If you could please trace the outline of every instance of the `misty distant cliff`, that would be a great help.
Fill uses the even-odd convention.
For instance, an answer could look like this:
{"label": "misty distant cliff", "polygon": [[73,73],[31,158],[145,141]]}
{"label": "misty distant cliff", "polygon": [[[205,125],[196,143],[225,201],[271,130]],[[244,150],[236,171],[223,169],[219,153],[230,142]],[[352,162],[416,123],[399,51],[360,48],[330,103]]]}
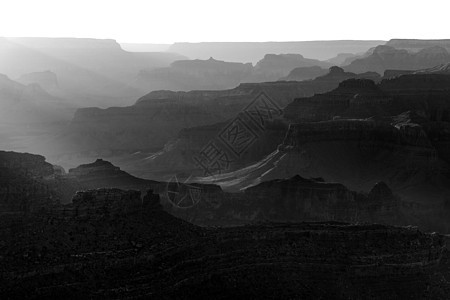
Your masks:
{"label": "misty distant cliff", "polygon": [[219,60],[242,62],[250,62],[255,63],[267,53],[281,54],[282,53],[300,53],[307,57],[324,60],[331,58],[340,53],[357,53],[364,52],[371,48],[381,44],[385,44],[386,41],[377,40],[371,41],[357,41],[344,40],[340,41],[312,41],[290,42],[214,42],[192,43],[175,43],[169,49],[170,52],[178,53],[189,57],[192,59],[206,59],[212,56]]}

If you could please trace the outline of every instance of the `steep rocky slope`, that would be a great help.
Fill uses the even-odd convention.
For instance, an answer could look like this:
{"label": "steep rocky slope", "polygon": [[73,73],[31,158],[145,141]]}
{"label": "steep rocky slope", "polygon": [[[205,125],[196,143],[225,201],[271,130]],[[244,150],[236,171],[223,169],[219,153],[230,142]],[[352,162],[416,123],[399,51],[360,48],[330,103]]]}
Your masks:
{"label": "steep rocky slope", "polygon": [[311,67],[298,67],[291,70],[287,76],[283,77],[282,77],[278,80],[293,81],[301,81],[313,79],[320,76],[326,75],[328,71],[325,69],[318,66],[313,66]]}
{"label": "steep rocky slope", "polygon": [[450,51],[450,40],[446,39],[425,40],[415,39],[390,39],[385,45],[390,46],[399,49],[405,49],[409,51],[416,52],[417,52],[425,48],[436,46],[439,46],[445,48]]}
{"label": "steep rocky slope", "polygon": [[447,49],[439,46],[428,47],[420,50],[416,53],[411,53],[404,49],[398,49],[385,45],[381,45],[367,53],[365,57],[355,60],[343,68],[350,72],[361,73],[371,71],[377,72],[381,74],[386,70],[390,69],[405,70],[416,70],[433,67],[440,64],[448,63],[450,60],[450,55]]}
{"label": "steep rocky slope", "polygon": [[133,53],[122,50],[119,44],[113,40],[65,38],[0,38],[0,58],[3,62],[0,68],[0,72],[5,74],[12,78],[18,78],[25,74],[50,70],[58,77],[59,87],[64,93],[64,98],[70,99],[74,105],[97,105],[105,107],[113,105],[123,105],[149,91],[136,85],[135,79],[140,70],[147,68],[165,67],[175,60],[183,57],[170,53]]}
{"label": "steep rocky slope", "polygon": [[253,71],[253,66],[249,63],[235,63],[215,60],[212,57],[207,60],[182,60],[173,62],[169,67],[149,70],[142,70],[139,74],[138,79],[139,85],[147,87],[147,91],[158,90],[186,91],[193,90],[216,90],[232,88],[247,80],[251,75]]}
{"label": "steep rocky slope", "polygon": [[[313,67],[315,66],[323,68],[328,68],[332,66],[331,63],[321,61],[312,59],[308,59],[299,54],[267,54],[254,66],[254,71],[250,80],[255,82],[266,81],[274,81],[279,79],[279,78],[287,76],[293,69],[301,67]],[[318,77],[316,76],[311,78]]]}
{"label": "steep rocky slope", "polygon": [[37,211],[50,208],[54,205],[58,204],[60,200],[57,187],[54,181],[54,169],[52,165],[46,162],[44,157],[37,155],[0,151],[0,215],[11,213],[26,213],[32,211]]}
{"label": "steep rocky slope", "polygon": [[253,100],[263,91],[281,108],[297,97],[305,97],[334,89],[341,81],[356,75],[343,73],[340,68],[331,68],[329,74],[307,82],[275,82],[242,84],[232,90],[212,91],[194,91],[186,92],[158,91],[152,92],[140,98],[135,105],[127,107],[115,107],[107,109],[87,108],[78,110],[70,126],[53,144],[53,149],[46,149],[45,155],[53,161],[66,167],[72,167],[98,157],[105,157],[111,160],[118,156],[141,152],[143,157],[148,157],[164,147],[167,142],[177,137],[178,132],[184,128],[208,125],[229,120],[236,117]]}
{"label": "steep rocky slope", "polygon": [[74,298],[135,298],[182,299],[219,297],[227,299],[231,297],[263,299],[276,297],[281,299],[302,298],[322,298],[345,299],[363,298],[382,299],[445,299],[448,295],[449,283],[443,279],[448,273],[444,238],[436,234],[425,234],[413,228],[404,228],[375,225],[353,225],[342,223],[300,223],[296,224],[272,223],[222,229],[203,229],[170,216],[157,206],[158,198],[149,193],[141,201],[140,192],[105,189],[77,193],[72,204],[50,214],[18,218],[10,217],[1,219],[1,296],[7,298],[54,298],[69,295]]}

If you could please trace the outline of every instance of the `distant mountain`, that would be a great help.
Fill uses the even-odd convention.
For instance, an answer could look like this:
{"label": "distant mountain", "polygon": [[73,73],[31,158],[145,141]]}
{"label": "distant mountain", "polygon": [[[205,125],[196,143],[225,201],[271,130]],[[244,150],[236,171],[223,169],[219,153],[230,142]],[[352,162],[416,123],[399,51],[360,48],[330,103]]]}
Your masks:
{"label": "distant mountain", "polygon": [[306,57],[314,59],[324,60],[329,59],[341,53],[358,53],[365,52],[370,48],[385,44],[385,41],[373,41],[343,40],[341,41],[310,41],[288,42],[216,42],[190,43],[175,43],[169,49],[169,51],[181,54],[193,59],[207,59],[212,56],[220,60],[238,62],[250,62],[255,63],[268,53],[278,54],[287,53],[300,53]]}
{"label": "distant mountain", "polygon": [[171,45],[172,44],[163,44],[143,43],[120,43],[121,47],[126,51],[133,52],[163,52],[168,50]]}
{"label": "distant mountain", "polygon": [[379,46],[367,53],[364,58],[356,59],[347,66],[343,67],[346,71],[358,73],[373,71],[383,74],[384,70],[416,70],[430,68],[440,64],[445,64],[450,62],[450,53],[444,48],[439,46],[435,46],[422,49],[416,53],[409,52],[403,49],[398,49],[388,46]]}
{"label": "distant mountain", "polygon": [[332,65],[341,66],[345,64],[349,64],[352,60],[356,59],[361,55],[350,53],[340,53],[334,57],[327,60],[325,61],[331,63]]}
{"label": "distant mountain", "polygon": [[312,67],[317,66],[327,68],[331,66],[331,63],[323,62],[318,60],[306,58],[299,54],[267,54],[254,66],[250,63],[235,63],[216,60],[211,57],[207,60],[187,60],[175,61],[168,67],[141,71],[138,78],[138,85],[147,87],[150,90],[169,90],[178,91],[201,90],[214,90],[227,89],[235,87],[241,83],[250,82],[258,82],[275,81],[282,77],[287,76],[292,69],[299,67]]}
{"label": "distant mountain", "polygon": [[57,76],[56,74],[50,71],[45,71],[41,72],[36,72],[23,74],[16,80],[19,82],[26,85],[31,84],[37,84],[47,91],[47,92],[54,93],[58,93],[59,86]]}
{"label": "distant mountain", "polygon": [[0,38],[0,72],[5,74],[12,78],[18,78],[25,74],[38,72],[51,71],[57,76],[60,89],[66,92],[66,98],[70,99],[74,105],[96,105],[105,106],[126,104],[128,100],[138,97],[147,91],[135,85],[135,79],[141,69],[148,68],[164,67],[183,56],[167,53],[134,53],[125,51],[113,40],[84,39],[68,38]]}
{"label": "distant mountain", "polygon": [[74,112],[73,106],[66,103],[63,99],[54,96],[45,91],[38,83],[33,83],[25,85],[12,80],[5,75],[0,74],[0,122],[15,124],[19,126],[33,124],[38,125],[70,120],[70,114]]}
{"label": "distant mountain", "polygon": [[293,69],[301,67],[312,67],[316,66],[324,68],[328,68],[332,66],[329,62],[323,62],[318,60],[306,58],[299,54],[266,54],[264,58],[257,63],[254,68],[254,71],[250,80],[254,82],[274,81],[279,79],[279,78],[287,76]]}
{"label": "distant mountain", "polygon": [[328,73],[328,70],[317,66],[312,66],[314,67],[299,67],[294,69],[290,72],[288,76],[284,77],[282,77],[278,80],[293,81],[301,81],[306,80],[313,79],[317,77],[322,76]]}
{"label": "distant mountain", "polygon": [[391,39],[386,43],[386,47],[387,46],[393,47],[397,49],[405,49],[412,52],[418,52],[426,48],[437,46],[445,48],[450,52],[450,39],[438,39],[432,40],[410,39]]}
{"label": "distant mountain", "polygon": [[300,81],[307,80],[315,78],[315,81],[319,82],[322,81],[334,81],[338,82],[343,81],[347,79],[354,78],[362,78],[371,79],[377,81],[381,79],[381,77],[378,73],[374,72],[369,72],[358,74],[346,72],[341,68],[335,66],[327,70],[323,69],[319,67],[315,67],[297,68],[291,71],[289,75],[280,79],[280,80],[293,81]]}
{"label": "distant mountain", "polygon": [[169,67],[150,70],[143,70],[139,73],[138,82],[141,87],[146,87],[148,91],[157,90],[171,90],[178,91],[201,90],[214,90],[232,88],[247,80],[251,75],[253,71],[253,66],[249,63],[245,64],[241,63],[235,63],[215,60],[212,57],[207,60],[181,60],[173,62]]}

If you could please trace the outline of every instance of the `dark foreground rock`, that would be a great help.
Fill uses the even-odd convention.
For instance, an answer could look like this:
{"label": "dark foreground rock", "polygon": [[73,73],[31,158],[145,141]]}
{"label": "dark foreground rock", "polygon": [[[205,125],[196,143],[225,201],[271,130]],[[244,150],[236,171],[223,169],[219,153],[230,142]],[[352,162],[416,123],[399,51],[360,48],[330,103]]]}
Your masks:
{"label": "dark foreground rock", "polygon": [[[115,299],[232,299],[449,299],[448,256],[443,237],[436,234],[425,234],[414,228],[394,227],[378,225],[354,225],[342,223],[267,223],[231,228],[200,228],[171,216],[149,201],[141,202],[140,192],[111,189],[83,191],[76,195],[72,204],[48,214],[30,215],[26,217],[9,216],[0,220],[0,295],[2,299],[72,298]],[[144,199],[157,199],[150,191]]]}

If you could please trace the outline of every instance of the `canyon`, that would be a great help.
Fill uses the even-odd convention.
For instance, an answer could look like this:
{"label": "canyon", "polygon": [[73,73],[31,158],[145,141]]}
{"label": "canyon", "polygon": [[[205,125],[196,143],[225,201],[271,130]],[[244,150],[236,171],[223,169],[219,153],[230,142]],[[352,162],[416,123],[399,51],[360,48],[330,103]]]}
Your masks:
{"label": "canyon", "polygon": [[445,299],[449,294],[449,284],[442,278],[448,278],[449,257],[444,237],[437,234],[425,234],[412,227],[396,227],[381,225],[355,225],[337,222],[281,223],[265,223],[227,228],[201,228],[176,218],[163,211],[157,204],[159,198],[150,192],[141,200],[140,192],[113,189],[79,191],[75,196],[72,203],[44,214],[26,216],[19,219],[11,215],[1,219],[1,284],[0,293],[3,297],[40,298],[58,297],[69,293],[76,298],[135,298],[149,297],[163,299],[187,299],[215,294],[223,297],[270,298],[276,295],[283,298],[304,297],[343,299],[356,298],[391,299],[398,298],[421,299]]}

